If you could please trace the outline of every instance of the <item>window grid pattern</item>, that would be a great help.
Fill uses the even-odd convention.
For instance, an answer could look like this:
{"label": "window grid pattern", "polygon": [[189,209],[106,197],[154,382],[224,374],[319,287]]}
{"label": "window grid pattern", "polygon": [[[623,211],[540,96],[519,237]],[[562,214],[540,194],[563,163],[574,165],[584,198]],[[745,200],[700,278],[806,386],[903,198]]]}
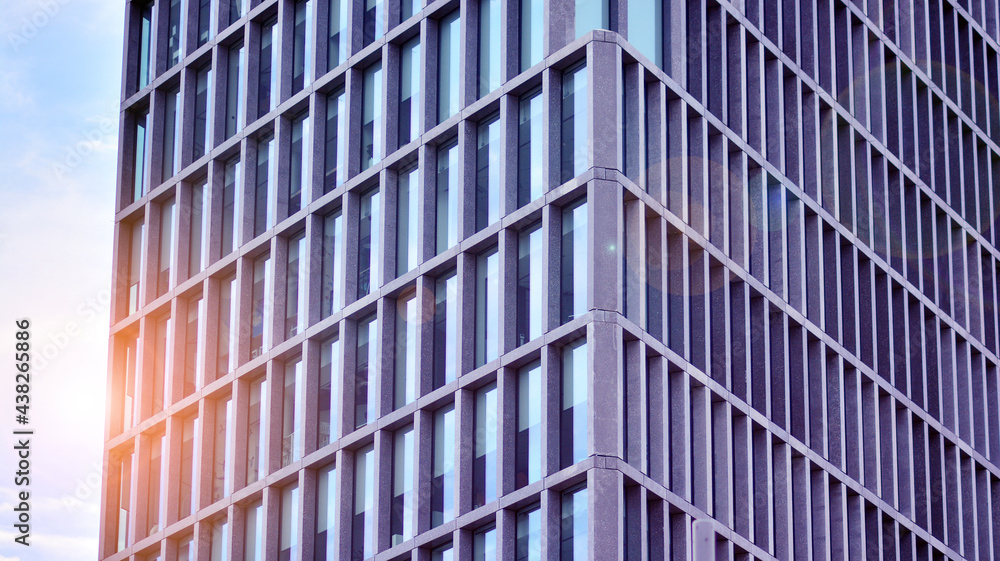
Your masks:
{"label": "window grid pattern", "polygon": [[[1000,557],[1000,359],[1000,224],[1000,70],[1000,10],[993,2],[723,2],[548,2],[405,2],[283,0],[204,2],[129,2],[126,34],[140,46],[127,54],[118,213],[110,407],[101,559],[154,558],[191,539],[209,542],[210,558],[330,554],[342,559],[479,554],[488,538],[500,559],[571,555],[588,543],[615,543],[628,559],[685,558],[705,535],[730,559],[823,558],[830,554],[970,558]],[[569,468],[559,458],[565,354],[586,341],[585,450],[575,441]],[[453,407],[451,527],[432,533],[436,411]],[[439,287],[452,277],[456,289],[448,294],[455,376],[438,375],[433,353],[406,360],[406,376],[396,376],[398,344],[437,349]],[[532,328],[522,328],[517,293],[521,239],[538,235],[531,262]],[[559,7],[577,19],[551,34],[542,65],[540,11]],[[564,259],[565,220],[580,207],[586,248]],[[234,540],[249,518],[280,530],[278,541]],[[447,212],[438,208],[438,168],[445,149],[452,177]],[[392,489],[401,455],[416,466],[404,501]],[[499,291],[477,291],[477,266],[488,259],[498,278]],[[519,412],[496,421],[496,435],[477,441],[486,410]],[[489,181],[478,181],[480,136],[489,127]],[[481,307],[490,307],[489,346],[475,353]],[[364,388],[357,375],[361,328],[367,329]],[[164,458],[184,457],[185,475],[167,478]],[[519,397],[534,370],[539,402]],[[188,302],[203,302],[194,322],[179,321]],[[397,228],[403,196],[409,206],[405,241]],[[442,213],[449,218],[447,244],[437,241]],[[468,55],[454,51],[460,29],[468,39]],[[532,13],[524,30],[505,13]],[[620,517],[643,530],[616,534]],[[405,115],[384,97],[408,100]],[[573,313],[559,311],[569,289]],[[256,432],[236,426],[250,415]],[[289,534],[293,521],[314,520]],[[670,49],[695,44],[683,57]],[[411,430],[413,445],[396,445]]]}

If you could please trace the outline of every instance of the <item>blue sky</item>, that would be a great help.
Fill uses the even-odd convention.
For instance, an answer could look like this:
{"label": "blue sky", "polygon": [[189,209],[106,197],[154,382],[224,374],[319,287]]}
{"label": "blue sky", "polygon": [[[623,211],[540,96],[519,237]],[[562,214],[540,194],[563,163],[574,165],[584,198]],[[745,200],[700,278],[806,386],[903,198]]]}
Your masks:
{"label": "blue sky", "polygon": [[4,375],[0,384],[0,560],[95,560],[100,511],[100,482],[107,369],[108,330],[116,156],[125,1],[121,0],[6,0],[0,3],[0,364],[12,365],[14,320],[26,317],[32,321],[33,361],[31,425],[34,430],[31,471],[32,521],[30,548],[13,543],[14,402],[13,376]]}

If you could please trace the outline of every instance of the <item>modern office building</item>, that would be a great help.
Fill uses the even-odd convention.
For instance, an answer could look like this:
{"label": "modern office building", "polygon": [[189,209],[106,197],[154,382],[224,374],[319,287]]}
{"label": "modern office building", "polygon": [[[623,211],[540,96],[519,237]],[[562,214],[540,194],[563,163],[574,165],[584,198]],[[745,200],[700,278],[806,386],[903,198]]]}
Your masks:
{"label": "modern office building", "polygon": [[1000,9],[994,0],[689,0],[683,1],[455,0],[133,0],[127,2],[116,213],[114,286],[100,558],[113,561],[336,560],[344,561],[798,559],[1000,559],[1000,413],[997,300],[1000,295]]}

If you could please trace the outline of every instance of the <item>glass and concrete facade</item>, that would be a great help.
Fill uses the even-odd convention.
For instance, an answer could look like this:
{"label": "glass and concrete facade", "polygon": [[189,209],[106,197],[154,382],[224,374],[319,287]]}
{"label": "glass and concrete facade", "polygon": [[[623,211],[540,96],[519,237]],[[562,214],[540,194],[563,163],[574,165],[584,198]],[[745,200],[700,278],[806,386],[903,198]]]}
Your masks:
{"label": "glass and concrete facade", "polygon": [[1000,272],[1000,7],[986,0],[821,1],[365,0],[135,0],[127,2],[117,193],[114,286],[100,558],[113,561],[368,560],[994,559],[1000,557],[1000,398],[998,371]]}

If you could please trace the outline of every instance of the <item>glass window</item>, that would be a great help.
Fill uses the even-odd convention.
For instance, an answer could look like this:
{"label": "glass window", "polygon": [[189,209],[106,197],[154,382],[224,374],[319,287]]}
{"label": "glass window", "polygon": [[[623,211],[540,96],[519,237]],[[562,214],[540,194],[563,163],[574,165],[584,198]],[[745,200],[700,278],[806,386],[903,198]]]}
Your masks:
{"label": "glass window", "polygon": [[538,505],[520,511],[517,515],[516,530],[516,561],[541,561],[541,511]]}
{"label": "glass window", "polygon": [[355,429],[375,420],[377,414],[376,403],[378,392],[377,384],[378,324],[376,316],[370,316],[358,322],[355,385]]}
{"label": "glass window", "polygon": [[223,518],[211,523],[210,554],[210,561],[225,561],[229,559],[229,537],[227,519]]}
{"label": "glass window", "polygon": [[288,245],[286,276],[285,334],[286,338],[292,338],[305,327],[306,296],[307,296],[305,284],[307,277],[305,269],[306,253],[304,232],[289,240]]}
{"label": "glass window", "polygon": [[476,312],[476,367],[481,366],[499,357],[499,330],[500,326],[499,309],[499,255],[495,250],[490,253],[477,256]]}
{"label": "glass window", "polygon": [[499,87],[501,82],[501,65],[500,61],[502,20],[500,8],[501,4],[500,0],[479,0],[479,78],[478,91],[479,97],[483,97]]}
{"label": "glass window", "polygon": [[560,559],[564,560],[581,561],[588,559],[588,521],[587,488],[579,488],[574,490],[565,491],[562,495],[562,509]]}
{"label": "glass window", "polygon": [[292,95],[300,91],[311,83],[313,52],[312,27],[312,4],[307,0],[299,0],[294,7],[293,52],[292,77]]}
{"label": "glass window", "polygon": [[200,295],[189,300],[187,304],[187,323],[185,329],[185,344],[184,355],[185,359],[182,398],[190,395],[204,383],[204,348],[201,342],[201,335],[205,329],[206,306],[205,301]]}
{"label": "glass window", "polygon": [[405,43],[401,49],[400,103],[399,107],[399,143],[401,147],[418,137],[420,133],[419,121],[420,111],[420,70],[421,66],[420,51],[420,41],[418,36]]}
{"label": "glass window", "polygon": [[348,55],[348,9],[350,5],[349,0],[330,0],[329,17],[328,59],[327,70],[331,70],[346,60]]}
{"label": "glass window", "polygon": [[609,4],[608,0],[576,0],[575,23],[576,21],[576,37],[579,37],[592,30],[597,29],[609,29]]}
{"label": "glass window", "polygon": [[540,225],[536,225],[533,229],[521,232],[519,236],[519,250],[517,288],[517,344],[521,345],[530,341],[541,335],[542,315],[542,251],[543,230]]}
{"label": "glass window", "polygon": [[136,89],[140,90],[148,85],[150,81],[151,73],[150,58],[153,21],[153,10],[154,2],[150,1],[139,8],[140,14],[140,30],[138,60],[138,67]]}
{"label": "glass window", "polygon": [[498,116],[493,116],[478,125],[477,154],[476,196],[476,227],[477,231],[497,221],[500,215],[501,185],[500,142],[500,122]]}
{"label": "glass window", "polygon": [[496,537],[496,531],[495,527],[492,526],[478,531],[473,535],[473,561],[493,561],[497,558]]}
{"label": "glass window", "polygon": [[290,159],[291,163],[287,196],[287,211],[289,217],[300,211],[304,203],[308,202],[308,195],[311,184],[311,129],[307,112],[295,118],[292,123]]}
{"label": "glass window", "polygon": [[290,561],[298,558],[299,542],[298,538],[299,512],[299,490],[297,485],[293,484],[282,489],[281,504],[281,520],[279,538],[279,561]]}
{"label": "glass window", "polygon": [[257,142],[257,160],[254,214],[254,237],[259,236],[274,226],[276,222],[277,205],[275,185],[277,180],[278,168],[278,161],[276,157],[276,143],[273,135],[269,134]]}
{"label": "glass window", "polygon": [[433,358],[434,362],[434,389],[440,387],[454,380],[456,376],[458,328],[457,319],[457,276],[452,273],[445,277],[437,279],[435,289],[434,342]]}
{"label": "glass window", "polygon": [[246,0],[229,0],[230,9],[229,12],[229,20],[228,24],[232,24],[242,17],[244,13]]}
{"label": "glass window", "polygon": [[335,406],[339,402],[341,373],[341,359],[339,338],[335,337],[324,342],[321,347],[320,372],[318,402],[319,447],[326,446],[338,437],[339,416]]}
{"label": "glass window", "polygon": [[164,405],[165,389],[168,380],[172,382],[173,348],[173,325],[171,316],[168,314],[156,320],[152,377],[150,381],[152,386],[151,391],[152,402],[150,414],[154,414],[162,410]]}
{"label": "glass window", "polygon": [[117,551],[121,551],[131,545],[130,534],[131,519],[132,515],[131,510],[131,494],[132,470],[134,451],[121,456],[118,473],[119,477],[117,524]]}
{"label": "glass window", "polygon": [[276,20],[272,19],[262,25],[261,32],[258,90],[258,116],[263,116],[275,108],[277,99],[277,81],[280,67],[278,61],[279,48],[278,41],[278,31],[276,25]]}
{"label": "glass window", "polygon": [[244,561],[264,561],[263,550],[264,522],[264,511],[262,502],[259,500],[247,507],[245,514],[245,538]]}
{"label": "glass window", "polygon": [[390,522],[391,546],[395,546],[413,537],[414,533],[413,519],[415,510],[414,473],[416,464],[415,455],[415,436],[412,424],[394,432],[392,499]]}
{"label": "glass window", "polygon": [[453,519],[455,514],[455,410],[453,403],[436,411],[434,421],[434,450],[431,489],[431,528],[436,527]]}
{"label": "glass window", "polygon": [[323,274],[322,297],[322,314],[324,318],[339,310],[342,304],[343,276],[343,260],[342,251],[343,241],[341,213],[339,210],[324,217],[323,238]]}
{"label": "glass window", "polygon": [[541,402],[542,390],[541,364],[537,361],[518,370],[517,429],[515,444],[515,487],[520,488],[540,480],[542,475],[541,428],[542,406]]}
{"label": "glass window", "polygon": [[423,6],[423,0],[401,0],[401,21],[405,21],[420,11]]}
{"label": "glass window", "polygon": [[144,221],[140,219],[133,223],[130,229],[128,275],[128,304],[127,308],[129,316],[140,308],[141,292],[141,282],[145,254],[143,250],[145,229],[144,226]]}
{"label": "glass window", "polygon": [[345,146],[347,135],[345,129],[347,123],[346,116],[346,97],[342,89],[327,96],[327,107],[325,137],[324,164],[325,179],[324,184],[324,194],[343,184],[346,177]]}
{"label": "glass window", "polygon": [[137,335],[126,335],[125,340],[125,362],[124,383],[122,389],[122,431],[132,428],[134,422],[139,416],[139,401],[136,397],[136,378],[139,346]]}
{"label": "glass window", "polygon": [[358,298],[363,298],[380,286],[380,273],[379,260],[381,256],[380,247],[379,217],[380,211],[380,199],[378,190],[374,189],[361,196],[360,207],[358,285]]}
{"label": "glass window", "polygon": [[384,13],[383,7],[384,5],[384,0],[365,0],[365,10],[363,16],[363,44],[366,46],[383,36],[385,32]]}
{"label": "glass window", "polygon": [[284,385],[282,395],[282,429],[281,468],[289,465],[302,457],[302,449],[301,438],[304,413],[300,393],[304,390],[302,364],[301,359],[297,358],[285,365],[284,374]]}
{"label": "glass window", "polygon": [[161,295],[167,292],[173,285],[172,265],[173,261],[174,248],[176,244],[174,223],[176,206],[175,200],[172,196],[160,206],[160,228],[157,285],[157,294]]}
{"label": "glass window", "polygon": [[544,15],[543,11],[544,5],[544,0],[520,0],[520,68],[522,72],[540,62],[543,57]]}
{"label": "glass window", "polygon": [[442,122],[458,112],[460,105],[459,62],[463,51],[460,39],[460,29],[459,10],[455,10],[440,20],[439,33],[438,100],[438,123]]}
{"label": "glass window", "polygon": [[148,161],[149,162],[147,131],[148,129],[148,113],[136,114],[135,135],[135,140],[133,158],[134,167],[132,201],[133,202],[137,201],[144,196],[149,179]]}
{"label": "glass window", "polygon": [[222,280],[220,290],[217,359],[217,369],[216,376],[220,377],[227,374],[235,369],[236,353],[236,345],[238,337],[238,333],[235,329],[238,324],[238,304],[236,292],[236,280],[235,275]]}
{"label": "glass window", "polygon": [[381,62],[377,62],[365,69],[363,80],[363,116],[362,139],[361,166],[363,172],[382,159],[382,69]]}
{"label": "glass window", "polygon": [[316,517],[317,523],[316,538],[314,544],[314,561],[333,559],[336,553],[336,539],[337,535],[335,523],[336,519],[336,512],[340,505],[337,496],[337,484],[336,467],[333,463],[319,470],[317,488],[317,508]]}
{"label": "glass window", "polygon": [[567,467],[583,460],[588,456],[588,431],[587,420],[588,398],[588,368],[587,345],[584,338],[564,348],[562,354],[562,401],[560,425],[560,447],[561,467]]}
{"label": "glass window", "polygon": [[213,8],[214,3],[210,0],[199,0],[198,19],[198,47],[207,43],[212,37],[216,27],[215,22],[215,11]]}
{"label": "glass window", "polygon": [[562,80],[561,162],[561,181],[565,182],[583,173],[589,166],[588,117],[587,67],[582,65],[564,72]]}
{"label": "glass window", "polygon": [[161,528],[161,522],[163,522],[163,511],[164,503],[161,499],[163,466],[163,434],[151,436],[150,449],[150,457],[148,467],[148,476],[145,487],[147,497],[146,504],[146,522],[147,530],[144,536],[150,536],[158,532]]}
{"label": "glass window", "polygon": [[164,181],[173,176],[180,168],[180,145],[181,115],[180,92],[179,87],[166,93],[165,99],[162,168],[162,177]]}
{"label": "glass window", "polygon": [[655,64],[662,67],[663,41],[663,0],[629,0],[628,5],[628,41]]}
{"label": "glass window", "polygon": [[417,253],[419,233],[418,227],[419,193],[419,179],[418,168],[413,167],[399,173],[398,180],[397,211],[396,233],[397,237],[397,250],[396,255],[397,263],[396,272],[397,276],[401,276],[413,269],[418,263],[418,257]]}
{"label": "glass window", "polygon": [[168,10],[167,41],[167,67],[170,68],[179,62],[183,56],[184,23],[187,19],[182,0],[170,0]]}
{"label": "glass window", "polygon": [[271,313],[272,309],[270,296],[272,292],[273,265],[269,255],[265,255],[254,260],[254,272],[252,292],[250,353],[251,360],[258,357],[271,347]]}
{"label": "glass window", "polygon": [[227,79],[226,123],[225,138],[229,138],[242,129],[244,124],[244,109],[245,97],[242,91],[243,78],[242,73],[245,66],[243,42],[241,42],[229,49]]}
{"label": "glass window", "polygon": [[417,362],[417,347],[416,334],[420,322],[417,313],[417,301],[416,294],[411,292],[405,297],[397,300],[395,360],[394,407],[398,408],[412,402],[416,396]]}
{"label": "glass window", "polygon": [[225,178],[223,190],[222,227],[222,256],[228,255],[237,247],[239,235],[240,209],[240,191],[242,184],[241,162],[238,157],[227,161],[225,169]]}
{"label": "glass window", "polygon": [[218,501],[230,493],[232,486],[232,474],[231,447],[228,443],[230,437],[232,424],[232,401],[229,396],[215,402],[215,426],[213,447],[212,490],[212,502]]}
{"label": "glass window", "polygon": [[457,142],[453,141],[438,148],[437,159],[436,232],[436,247],[438,255],[456,244],[458,240],[458,202],[459,180],[458,149]]}
{"label": "glass window", "polygon": [[475,418],[473,474],[473,508],[477,508],[497,499],[497,441],[498,395],[497,386],[495,382],[482,388],[476,392]]}
{"label": "glass window", "polygon": [[262,377],[251,382],[249,397],[247,445],[246,480],[248,485],[262,479],[268,472],[265,458],[266,446],[267,408],[267,400],[266,379]]}
{"label": "glass window", "polygon": [[178,489],[179,518],[182,519],[192,514],[198,507],[196,482],[199,463],[198,452],[198,444],[201,440],[199,433],[200,425],[198,416],[193,416],[182,420],[182,435],[180,459],[180,479]]}
{"label": "glass window", "polygon": [[449,543],[433,550],[431,556],[431,561],[454,561],[454,554],[452,545]]}
{"label": "glass window", "polygon": [[535,90],[520,98],[519,107],[518,151],[518,205],[522,206],[536,199],[542,195],[543,183],[542,166],[543,150],[543,137],[542,98],[540,90]]}
{"label": "glass window", "polygon": [[355,452],[355,462],[354,513],[352,525],[352,561],[361,561],[374,557],[374,521],[375,515],[374,508],[375,462],[373,445],[369,445]]}
{"label": "glass window", "polygon": [[177,561],[193,561],[195,554],[194,539],[192,534],[183,537],[178,540]]}
{"label": "glass window", "polygon": [[189,276],[193,276],[205,269],[208,253],[208,222],[210,215],[208,211],[208,184],[206,179],[200,179],[192,190],[190,238],[189,239]]}
{"label": "glass window", "polygon": [[194,130],[194,136],[192,144],[193,154],[193,159],[197,160],[207,153],[211,145],[211,124],[213,119],[212,112],[211,92],[212,72],[211,67],[207,66],[197,70],[196,80]]}
{"label": "glass window", "polygon": [[564,208],[562,212],[561,283],[561,322],[565,323],[586,313],[588,285],[587,270],[587,205],[585,199]]}

